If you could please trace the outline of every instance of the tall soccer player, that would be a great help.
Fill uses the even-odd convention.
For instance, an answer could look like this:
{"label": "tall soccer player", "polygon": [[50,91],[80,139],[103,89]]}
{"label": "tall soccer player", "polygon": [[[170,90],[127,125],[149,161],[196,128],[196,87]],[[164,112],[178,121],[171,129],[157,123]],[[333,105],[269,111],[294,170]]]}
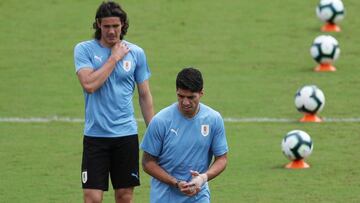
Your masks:
{"label": "tall soccer player", "polygon": [[201,72],[194,68],[185,68],[178,73],[176,81],[176,90],[178,101],[157,113],[150,123],[140,146],[144,152],[143,155],[142,165],[145,172],[152,176],[150,198],[150,203],[167,203],[171,202],[182,203],[194,202],[199,203],[206,203],[210,202],[210,191],[207,182],[219,175],[225,168],[227,164],[227,154],[228,150],[223,119],[219,113],[208,106],[199,102],[203,94],[203,81]]}
{"label": "tall soccer player", "polygon": [[116,203],[128,203],[133,202],[133,187],[140,185],[139,172],[139,151],[137,126],[132,101],[135,84],[138,90],[140,107],[147,126],[154,114],[151,94],[148,81],[150,74],[144,51],[138,46],[123,39],[129,26],[126,12],[117,3],[110,1],[101,4],[97,10],[93,26],[95,30],[94,39],[82,42],[76,45],[74,53],[76,72],[84,92],[85,104],[85,120],[81,174],[84,202],[89,203],[95,203],[102,202],[103,192],[108,190],[109,175],[115,194]]}

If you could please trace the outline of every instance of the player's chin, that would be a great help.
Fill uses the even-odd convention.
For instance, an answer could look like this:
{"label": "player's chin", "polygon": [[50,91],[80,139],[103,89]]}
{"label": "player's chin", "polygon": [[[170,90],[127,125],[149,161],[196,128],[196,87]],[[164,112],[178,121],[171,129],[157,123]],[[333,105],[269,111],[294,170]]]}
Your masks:
{"label": "player's chin", "polygon": [[187,107],[183,106],[182,108],[184,112],[192,112],[193,110],[194,109],[190,106],[191,107]]}
{"label": "player's chin", "polygon": [[108,38],[107,43],[111,45],[115,45],[119,40],[115,38]]}

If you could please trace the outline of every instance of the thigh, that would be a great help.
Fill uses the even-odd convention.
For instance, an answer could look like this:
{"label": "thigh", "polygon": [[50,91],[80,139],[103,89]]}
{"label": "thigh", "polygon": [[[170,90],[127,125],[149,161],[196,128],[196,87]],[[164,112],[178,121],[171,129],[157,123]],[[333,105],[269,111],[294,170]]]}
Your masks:
{"label": "thigh", "polygon": [[112,147],[112,153],[110,175],[114,190],[115,189],[126,188],[137,186],[140,185],[139,170],[139,150],[138,135],[132,135],[130,136],[122,137],[118,139],[116,143]]}
{"label": "thigh", "polygon": [[108,189],[108,184],[110,163],[110,159],[109,142],[102,138],[96,138],[84,136],[83,146],[82,171],[81,177],[82,181],[82,187],[85,189],[97,189],[105,191],[109,190]]}

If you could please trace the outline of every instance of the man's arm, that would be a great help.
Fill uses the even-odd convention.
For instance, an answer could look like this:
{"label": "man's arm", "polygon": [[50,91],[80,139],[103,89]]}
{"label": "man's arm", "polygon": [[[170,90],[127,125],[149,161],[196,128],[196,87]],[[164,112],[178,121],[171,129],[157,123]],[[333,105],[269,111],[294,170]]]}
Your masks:
{"label": "man's arm", "polygon": [[208,178],[208,180],[214,179],[217,176],[223,171],[225,170],[227,163],[227,153],[224,154],[220,156],[215,157],[215,159],[213,163],[210,167],[206,173]]}
{"label": "man's arm", "polygon": [[144,151],[143,154],[142,162],[143,170],[151,176],[159,180],[160,181],[172,186],[177,187],[178,181],[177,179],[173,177],[169,174],[161,167],[158,165],[157,158],[148,153]]}
{"label": "man's arm", "polygon": [[191,181],[186,185],[190,187],[195,187],[195,189],[192,194],[194,194],[198,193],[201,189],[202,185],[203,185],[208,181],[215,178],[217,176],[223,171],[225,170],[227,163],[227,155],[226,153],[223,155],[215,157],[215,159],[213,163],[210,167],[207,172],[200,174],[199,172],[195,171],[191,171],[193,177]]}
{"label": "man's arm", "polygon": [[83,68],[77,73],[80,83],[86,92],[91,93],[95,92],[96,90],[100,88],[107,79],[114,69],[116,65],[117,61],[121,60],[129,51],[129,49],[125,43],[118,43],[113,46],[111,51],[111,55],[106,62],[102,67],[96,70],[93,69],[89,67],[90,68]]}
{"label": "man's arm", "polygon": [[196,194],[191,187],[189,187],[188,183],[185,181],[178,180],[174,177],[173,177],[169,174],[162,168],[158,165],[157,158],[148,153],[144,151],[142,161],[143,170],[150,175],[155,178],[164,183],[172,186],[178,188],[181,192],[185,194],[185,195],[192,196]]}
{"label": "man's arm", "polygon": [[147,80],[138,85],[139,102],[141,110],[141,111],[147,127],[151,120],[154,115],[153,104],[152,97],[150,89],[148,80]]}

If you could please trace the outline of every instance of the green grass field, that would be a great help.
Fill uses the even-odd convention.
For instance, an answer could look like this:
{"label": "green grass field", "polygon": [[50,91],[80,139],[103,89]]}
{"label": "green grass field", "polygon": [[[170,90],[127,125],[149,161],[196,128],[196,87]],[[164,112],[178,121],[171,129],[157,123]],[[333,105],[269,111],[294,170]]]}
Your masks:
{"label": "green grass field", "polygon": [[[152,74],[150,81],[156,112],[175,101],[175,78],[178,71],[185,66],[195,66],[203,71],[205,82],[205,95],[202,101],[216,109],[226,118],[284,118],[296,120],[302,116],[294,107],[294,94],[299,87],[306,84],[316,84],[322,89],[326,97],[326,106],[320,115],[326,118],[360,118],[360,81],[359,77],[360,51],[360,19],[357,15],[360,4],[359,0],[344,0],[347,14],[341,25],[343,32],[331,34],[339,40],[341,51],[340,59],[335,63],[337,71],[333,73],[314,73],[315,64],[309,52],[313,39],[320,34],[321,23],[314,13],[318,1],[275,0],[271,1],[261,0],[247,1],[225,0],[221,1],[189,0],[123,0],[122,4],[130,18],[130,27],[126,39],[139,45],[145,49]],[[212,201],[216,203],[259,202],[360,202],[360,163],[358,159],[360,140],[360,126],[358,122],[335,122],[313,123],[283,122],[225,122],[230,151],[228,167],[222,175],[210,182]],[[97,6],[102,1],[66,0],[0,1],[0,118],[48,118],[57,117],[83,118],[84,111],[82,91],[76,76],[73,61],[73,47],[77,43],[91,38],[93,31],[91,27]],[[80,167],[82,148],[82,123],[54,122],[39,123],[0,122],[0,202],[33,202],[40,203],[57,202],[62,203],[82,202],[82,193],[80,181]],[[307,160],[311,168],[304,170],[287,170],[282,167],[289,162],[281,153],[280,142],[284,135],[292,129],[300,129],[310,133],[314,142],[314,152]],[[135,189],[135,202],[149,202],[149,175],[141,173],[142,186]],[[104,196],[104,202],[113,202],[113,193],[110,189]],[[141,137],[145,130],[144,124],[139,121],[139,133]],[[135,95],[136,116],[141,118]]]}

